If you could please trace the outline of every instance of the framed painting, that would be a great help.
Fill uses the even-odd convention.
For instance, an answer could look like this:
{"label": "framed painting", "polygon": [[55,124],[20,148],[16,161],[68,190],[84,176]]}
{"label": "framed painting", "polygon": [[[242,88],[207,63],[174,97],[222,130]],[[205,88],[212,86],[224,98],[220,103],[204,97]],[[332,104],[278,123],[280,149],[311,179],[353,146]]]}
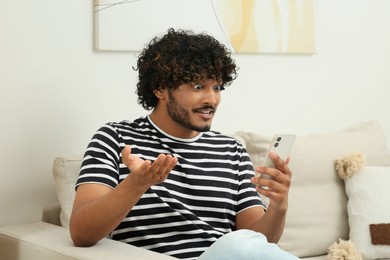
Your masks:
{"label": "framed painting", "polygon": [[269,53],[292,54],[311,54],[315,52],[314,22],[314,13],[313,0],[121,0],[94,0],[95,49],[99,51],[139,51],[155,36],[162,36],[169,28],[182,29],[190,29],[196,32],[207,32],[229,47],[233,52],[242,53]]}

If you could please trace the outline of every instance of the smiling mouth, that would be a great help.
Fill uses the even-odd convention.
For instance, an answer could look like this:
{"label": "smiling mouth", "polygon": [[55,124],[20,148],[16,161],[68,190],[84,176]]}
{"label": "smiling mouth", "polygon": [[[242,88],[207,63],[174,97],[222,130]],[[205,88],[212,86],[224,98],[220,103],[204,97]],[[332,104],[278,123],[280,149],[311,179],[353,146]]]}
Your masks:
{"label": "smiling mouth", "polygon": [[195,112],[207,115],[211,115],[211,114],[215,113],[215,108],[211,107],[203,107],[205,108],[195,109],[194,112]]}
{"label": "smiling mouth", "polygon": [[208,120],[209,118],[210,120],[215,112],[215,109],[211,107],[206,107],[208,108],[204,108],[196,109],[194,111],[195,113],[199,113],[203,118]]}
{"label": "smiling mouth", "polygon": [[197,112],[207,115],[212,115],[210,114],[214,113],[214,110],[201,110]]}

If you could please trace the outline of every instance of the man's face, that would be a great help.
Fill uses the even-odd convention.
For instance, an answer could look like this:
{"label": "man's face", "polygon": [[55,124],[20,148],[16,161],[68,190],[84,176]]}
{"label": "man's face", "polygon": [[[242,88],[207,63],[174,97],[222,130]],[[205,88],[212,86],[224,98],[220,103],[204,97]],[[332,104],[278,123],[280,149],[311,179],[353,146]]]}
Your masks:
{"label": "man's face", "polygon": [[220,93],[222,89],[217,81],[213,80],[207,80],[197,84],[183,84],[176,89],[168,92],[168,101],[166,106],[167,112],[171,119],[182,127],[192,131],[202,132],[210,130],[213,117],[220,102]]}

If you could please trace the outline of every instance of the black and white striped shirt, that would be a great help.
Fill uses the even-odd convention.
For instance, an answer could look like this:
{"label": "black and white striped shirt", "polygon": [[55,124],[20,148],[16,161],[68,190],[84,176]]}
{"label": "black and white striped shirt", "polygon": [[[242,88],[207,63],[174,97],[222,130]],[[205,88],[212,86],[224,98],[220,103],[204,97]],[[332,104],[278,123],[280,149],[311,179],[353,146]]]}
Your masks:
{"label": "black and white striped shirt", "polygon": [[213,131],[204,132],[192,139],[179,139],[165,133],[152,123],[149,117],[142,117],[133,122],[123,121],[119,123],[108,123],[97,131],[90,142],[85,154],[76,186],[85,183],[99,183],[115,188],[129,173],[128,168],[122,163],[120,153],[126,143],[132,147],[132,154],[153,161],[160,153],[171,154],[179,159],[177,164],[163,183],[150,187],[122,222],[111,234],[113,239],[183,259],[195,259],[206,249],[221,236],[235,229],[235,217],[239,212],[251,207],[259,206],[264,207],[259,196],[250,180],[254,174],[253,167],[246,151],[241,144],[232,138]]}

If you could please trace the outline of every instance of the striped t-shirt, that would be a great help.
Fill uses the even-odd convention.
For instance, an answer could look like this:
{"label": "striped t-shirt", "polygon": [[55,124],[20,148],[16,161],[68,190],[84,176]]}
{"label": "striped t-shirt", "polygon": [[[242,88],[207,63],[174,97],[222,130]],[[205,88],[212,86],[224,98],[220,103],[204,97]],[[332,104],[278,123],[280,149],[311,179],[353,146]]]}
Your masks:
{"label": "striped t-shirt", "polygon": [[97,131],[90,142],[85,154],[76,186],[85,183],[100,183],[114,188],[129,174],[129,170],[122,162],[120,153],[126,143],[132,147],[132,154],[148,160],[154,161],[160,153],[170,154],[179,159],[177,164],[163,183],[150,187],[122,222],[111,234],[113,239],[183,259],[195,259],[221,236],[235,229],[235,218],[238,213],[248,208],[258,206],[264,207],[259,196],[250,180],[254,173],[252,164],[245,149],[242,145],[233,138],[226,136],[214,131],[200,133],[197,137],[190,139],[179,139],[165,133],[154,124],[149,117],[142,117],[133,122],[125,121],[117,123],[108,123]]}

